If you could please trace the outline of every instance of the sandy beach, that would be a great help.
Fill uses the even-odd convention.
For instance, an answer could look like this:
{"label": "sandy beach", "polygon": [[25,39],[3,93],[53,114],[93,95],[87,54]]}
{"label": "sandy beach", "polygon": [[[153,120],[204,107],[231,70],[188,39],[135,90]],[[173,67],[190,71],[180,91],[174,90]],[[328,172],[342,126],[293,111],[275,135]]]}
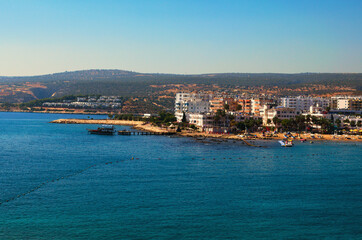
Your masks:
{"label": "sandy beach", "polygon": [[[98,124],[121,125],[131,126],[135,129],[145,131],[159,133],[164,132],[175,131],[169,129],[157,127],[152,125],[152,124],[141,121],[120,120],[98,119],[59,119],[51,122],[51,123],[66,124]],[[310,141],[353,141],[362,142],[362,136],[354,135],[341,135],[319,134],[307,134],[299,134],[301,135],[294,134],[297,140],[301,138]],[[199,132],[194,132],[184,131],[176,134],[187,137],[195,137],[218,138],[236,140],[241,140],[240,136],[232,134],[218,134]],[[262,135],[264,134],[257,132],[259,133],[250,133],[251,137],[243,138],[246,139],[277,140],[284,139],[284,134],[282,133],[275,134],[270,137],[266,137]]]}

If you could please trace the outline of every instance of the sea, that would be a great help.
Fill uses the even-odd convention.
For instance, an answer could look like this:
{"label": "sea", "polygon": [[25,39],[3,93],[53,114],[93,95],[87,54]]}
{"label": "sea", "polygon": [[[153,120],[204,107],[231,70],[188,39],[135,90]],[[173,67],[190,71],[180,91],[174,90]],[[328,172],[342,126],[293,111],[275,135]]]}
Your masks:
{"label": "sea", "polygon": [[[362,144],[351,142],[332,142],[320,141],[302,143],[298,142],[291,148],[282,148],[277,141],[258,141],[254,143],[263,147],[250,147],[238,141],[200,140],[192,138],[168,136],[109,136],[89,135],[86,128],[96,128],[98,125],[66,124],[51,124],[51,120],[63,118],[105,118],[107,116],[0,112],[0,239],[362,239]],[[116,126],[117,130],[130,129],[126,126]]]}

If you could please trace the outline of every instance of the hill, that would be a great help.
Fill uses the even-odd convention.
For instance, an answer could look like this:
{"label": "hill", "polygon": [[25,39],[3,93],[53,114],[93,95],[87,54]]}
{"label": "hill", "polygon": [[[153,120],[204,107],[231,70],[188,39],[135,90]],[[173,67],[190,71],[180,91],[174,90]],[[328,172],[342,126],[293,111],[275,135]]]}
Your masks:
{"label": "hill", "polygon": [[95,69],[78,71],[57,73],[37,76],[15,77],[0,76],[0,102],[20,103],[38,99],[53,97],[61,97],[67,95],[119,95],[130,99],[130,108],[139,105],[160,108],[172,108],[174,93],[180,91],[210,91],[214,90],[239,94],[245,93],[254,94],[287,95],[320,95],[327,96],[339,94],[361,94],[362,88],[362,73],[304,73],[292,74],[270,73],[223,73],[186,75],[174,74],[142,73],[120,70],[112,70]]}
{"label": "hill", "polygon": [[158,84],[208,84],[231,85],[256,86],[260,85],[271,86],[301,85],[306,84],[316,84],[343,85],[360,88],[362,84],[362,73],[302,73],[292,74],[270,73],[218,73],[189,75],[171,74],[139,73],[130,71],[118,70],[87,70],[68,72],[57,73],[37,76],[15,77],[0,77],[0,83],[33,82],[41,82],[45,83],[63,81],[89,81],[96,82],[100,81],[105,82],[143,83]]}

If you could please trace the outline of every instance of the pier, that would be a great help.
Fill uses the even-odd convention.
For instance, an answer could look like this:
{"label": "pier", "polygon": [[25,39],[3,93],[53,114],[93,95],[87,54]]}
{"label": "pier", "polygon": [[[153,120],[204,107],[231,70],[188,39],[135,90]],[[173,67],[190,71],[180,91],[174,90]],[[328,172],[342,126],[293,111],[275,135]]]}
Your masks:
{"label": "pier", "polygon": [[244,139],[239,139],[241,140],[247,145],[253,147],[260,147],[262,146],[255,145],[250,143]]}
{"label": "pier", "polygon": [[177,133],[175,132],[147,132],[135,131],[131,131],[121,130],[123,131],[118,131],[118,135],[129,135],[127,136],[134,135],[174,135]]}

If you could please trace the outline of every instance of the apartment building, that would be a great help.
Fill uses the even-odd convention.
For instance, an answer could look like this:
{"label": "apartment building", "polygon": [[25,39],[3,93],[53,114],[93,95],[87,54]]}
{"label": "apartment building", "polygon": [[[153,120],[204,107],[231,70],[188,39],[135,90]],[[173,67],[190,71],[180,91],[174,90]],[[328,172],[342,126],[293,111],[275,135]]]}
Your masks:
{"label": "apartment building", "polygon": [[205,113],[210,111],[210,100],[212,99],[212,95],[208,94],[196,93],[177,93],[176,95],[175,108],[175,112],[179,112],[200,113]]}
{"label": "apartment building", "polygon": [[310,97],[299,96],[295,97],[284,97],[280,99],[281,102],[281,106],[288,108],[294,108],[298,111],[308,111],[311,106],[318,106],[323,108],[327,108],[330,104],[330,99],[326,98],[318,97]]}
{"label": "apartment building", "polygon": [[250,103],[251,107],[251,114],[257,116],[263,116],[264,114],[264,106],[266,105],[270,105],[274,104],[274,100],[270,99],[258,98],[253,98]]}
{"label": "apartment building", "polygon": [[241,105],[241,110],[243,114],[250,115],[252,114],[251,99],[237,99],[238,104]]}
{"label": "apartment building", "polygon": [[238,109],[238,105],[239,105],[237,101],[234,98],[230,97],[226,97],[228,98],[224,98],[224,105],[227,105],[228,107],[228,111],[237,111]]}
{"label": "apartment building", "polygon": [[218,98],[214,98],[210,100],[210,111],[213,112],[217,112],[217,110],[223,110],[224,108],[224,99],[221,97],[216,97]]}
{"label": "apartment building", "polygon": [[359,111],[362,110],[362,96],[337,96],[331,98],[331,109],[342,110],[355,110]]}

